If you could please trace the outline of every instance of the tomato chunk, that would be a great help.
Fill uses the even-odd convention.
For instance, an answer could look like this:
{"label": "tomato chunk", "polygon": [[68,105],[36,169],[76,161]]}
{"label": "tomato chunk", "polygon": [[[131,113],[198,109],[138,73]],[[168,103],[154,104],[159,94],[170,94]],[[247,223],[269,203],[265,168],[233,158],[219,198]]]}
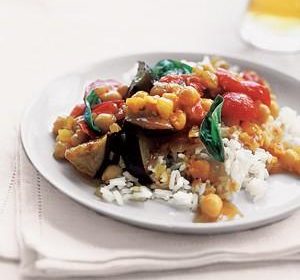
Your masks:
{"label": "tomato chunk", "polygon": [[113,114],[114,114],[117,119],[119,120],[125,117],[125,113],[123,109],[124,101],[122,100],[118,100],[114,101],[107,101],[96,105],[92,108],[92,112],[98,115],[102,113]]}
{"label": "tomato chunk", "polygon": [[241,72],[241,76],[244,80],[251,81],[255,82],[262,85],[265,85],[265,83],[264,79],[259,76],[255,71],[250,70],[246,70],[246,71]]}
{"label": "tomato chunk", "polygon": [[85,106],[86,108],[85,104],[79,104],[75,106],[72,110],[70,114],[70,116],[74,117],[75,118],[80,116],[84,114],[85,110]]}
{"label": "tomato chunk", "polygon": [[257,113],[257,107],[255,102],[247,95],[243,93],[229,92],[224,95],[224,102],[222,110],[222,120],[226,123],[224,124],[230,125],[239,124],[240,121],[254,121],[256,117]]}
{"label": "tomato chunk", "polygon": [[118,107],[115,103],[108,101],[96,105],[92,110],[93,113],[97,114],[97,115],[102,113],[115,114],[117,112],[118,108]]}
{"label": "tomato chunk", "polygon": [[198,125],[201,123],[205,116],[205,112],[203,108],[200,99],[194,106],[185,109],[188,119],[189,122],[194,125]]}
{"label": "tomato chunk", "polygon": [[247,95],[253,99],[255,101],[260,101],[269,106],[271,102],[270,93],[269,89],[264,85],[263,85],[251,80],[240,80],[227,70],[220,68],[218,68],[216,72],[218,79],[219,86],[226,92],[234,92],[243,93]]}
{"label": "tomato chunk", "polygon": [[184,74],[178,75],[174,74],[170,74],[165,76],[160,79],[160,82],[173,83],[179,84],[182,85],[190,86],[194,87],[200,94],[205,88],[206,87],[202,84],[201,80],[198,76],[194,75]]}
{"label": "tomato chunk", "polygon": [[93,139],[97,136],[96,135],[88,126],[85,121],[80,121],[78,124],[81,130],[86,134],[92,139]]}

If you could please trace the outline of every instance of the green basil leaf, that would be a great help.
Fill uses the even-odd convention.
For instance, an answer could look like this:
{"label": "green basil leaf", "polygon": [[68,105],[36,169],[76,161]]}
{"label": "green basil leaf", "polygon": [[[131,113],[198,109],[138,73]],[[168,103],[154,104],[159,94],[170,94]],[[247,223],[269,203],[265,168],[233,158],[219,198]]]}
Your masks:
{"label": "green basil leaf", "polygon": [[139,61],[138,64],[138,68],[136,76],[135,76],[130,85],[126,95],[126,98],[130,97],[135,93],[139,91],[143,91],[150,92],[150,91],[153,86],[155,79],[155,77],[152,71],[152,70],[145,62]]}
{"label": "green basil leaf", "polygon": [[92,106],[100,103],[100,100],[98,96],[94,90],[93,89],[87,97],[86,95],[85,101],[86,107],[85,111],[84,116],[85,121],[89,127],[90,128],[94,131],[100,133],[101,133],[101,131],[94,123],[92,116]]}
{"label": "green basil leaf", "polygon": [[199,137],[205,146],[209,154],[217,161],[224,162],[225,158],[224,153],[224,147],[220,132],[221,118],[221,113],[224,100],[222,96],[218,95],[215,99],[209,111],[203,121],[200,127]]}
{"label": "green basil leaf", "polygon": [[192,73],[193,68],[191,66],[176,60],[166,59],[158,62],[152,69],[158,79],[169,74],[187,74]]}

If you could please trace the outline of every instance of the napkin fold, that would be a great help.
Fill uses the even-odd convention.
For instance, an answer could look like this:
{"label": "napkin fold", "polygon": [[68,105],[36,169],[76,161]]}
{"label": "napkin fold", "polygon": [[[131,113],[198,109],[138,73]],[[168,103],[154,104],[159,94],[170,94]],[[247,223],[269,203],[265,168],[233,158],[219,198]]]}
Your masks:
{"label": "napkin fold", "polygon": [[299,236],[300,224],[300,212],[296,213],[288,219],[272,225],[253,230],[228,234],[209,236],[174,234],[148,230],[124,224],[101,215],[78,204],[60,192],[48,183],[30,163],[23,150],[19,149],[16,188],[20,235],[21,270],[26,276],[51,277],[82,276],[109,276],[141,271],[158,271],[196,267],[219,263],[236,262],[245,262],[279,260],[300,260],[300,240]]}
{"label": "napkin fold", "polygon": [[5,132],[0,139],[0,145],[1,149],[0,158],[0,182],[1,180],[0,194],[0,259],[11,260],[16,261],[19,257],[19,253],[17,241],[16,230],[16,219],[15,210],[16,206],[15,193],[15,187],[16,181],[18,177],[16,173],[17,172],[16,159],[16,150],[17,144],[16,129],[13,128],[7,129],[4,127]]}

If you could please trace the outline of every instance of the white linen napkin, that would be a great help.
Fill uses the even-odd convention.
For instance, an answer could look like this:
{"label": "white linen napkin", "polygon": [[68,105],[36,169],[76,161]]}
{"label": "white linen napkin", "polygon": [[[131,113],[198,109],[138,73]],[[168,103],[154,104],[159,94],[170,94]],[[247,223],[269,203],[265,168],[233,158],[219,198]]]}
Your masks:
{"label": "white linen napkin", "polygon": [[8,260],[17,260],[19,256],[19,252],[17,243],[16,230],[15,200],[15,185],[17,177],[16,170],[16,161],[15,157],[16,153],[16,145],[13,144],[16,143],[16,130],[12,128],[2,127],[5,132],[0,139],[0,145],[1,149],[0,158],[0,182],[1,180],[0,194],[0,258]]}
{"label": "white linen napkin", "polygon": [[18,165],[19,175],[19,182],[16,189],[18,196],[18,210],[20,226],[21,271],[28,276],[50,277],[67,276],[106,276],[141,271],[159,271],[202,266],[216,263],[265,261],[276,260],[300,260],[300,240],[299,236],[300,224],[300,212],[281,222],[258,229],[237,233],[209,236],[184,235],[165,233],[143,229],[121,223],[98,214],[76,203],[50,185],[32,166],[26,157],[22,149],[20,149]]}

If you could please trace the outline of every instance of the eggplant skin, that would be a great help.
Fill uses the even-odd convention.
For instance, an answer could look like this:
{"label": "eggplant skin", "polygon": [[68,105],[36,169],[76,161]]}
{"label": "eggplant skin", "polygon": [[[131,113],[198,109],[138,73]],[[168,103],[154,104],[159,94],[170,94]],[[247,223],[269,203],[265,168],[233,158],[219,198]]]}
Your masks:
{"label": "eggplant skin", "polygon": [[126,95],[125,98],[129,98],[130,97],[134,94],[139,91],[145,91],[149,92],[153,86],[156,79],[154,74],[152,70],[146,63],[142,61],[138,61],[138,68],[136,76],[135,76],[130,85]]}
{"label": "eggplant skin", "polygon": [[142,153],[147,152],[141,150],[140,140],[141,140],[135,130],[131,130],[131,131],[127,129],[120,134],[120,140],[119,145],[122,157],[127,170],[130,174],[137,178],[141,184],[149,185],[153,183],[153,182],[146,170],[145,166],[145,162],[143,162],[143,158]]}
{"label": "eggplant skin", "polygon": [[80,172],[89,176],[90,177],[94,177],[98,170],[101,166],[104,160],[107,140],[107,134],[99,139],[88,142],[69,149],[65,153],[65,158]]}
{"label": "eggplant skin", "polygon": [[94,177],[97,179],[101,178],[103,173],[108,166],[111,165],[118,165],[120,160],[121,151],[120,150],[120,132],[116,132],[118,133],[107,134],[107,140],[106,144],[104,157],[103,161],[101,165],[97,171]]}

